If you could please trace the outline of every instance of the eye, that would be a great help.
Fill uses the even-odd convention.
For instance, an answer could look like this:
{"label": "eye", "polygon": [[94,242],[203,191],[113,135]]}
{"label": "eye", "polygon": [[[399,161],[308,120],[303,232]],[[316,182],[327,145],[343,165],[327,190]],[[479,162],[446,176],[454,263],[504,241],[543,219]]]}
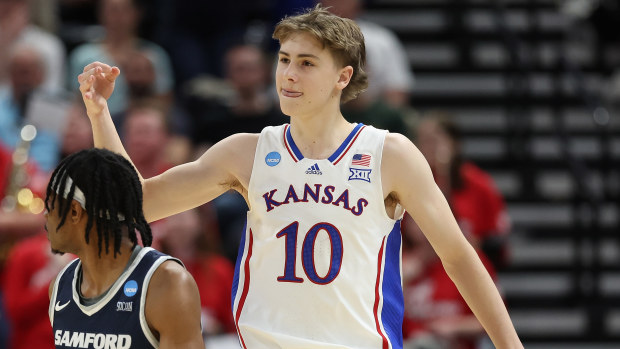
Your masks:
{"label": "eye", "polygon": [[282,63],[288,63],[291,61],[286,57],[282,57],[278,60]]}
{"label": "eye", "polygon": [[313,66],[315,65],[311,62],[306,60],[301,63],[305,66]]}

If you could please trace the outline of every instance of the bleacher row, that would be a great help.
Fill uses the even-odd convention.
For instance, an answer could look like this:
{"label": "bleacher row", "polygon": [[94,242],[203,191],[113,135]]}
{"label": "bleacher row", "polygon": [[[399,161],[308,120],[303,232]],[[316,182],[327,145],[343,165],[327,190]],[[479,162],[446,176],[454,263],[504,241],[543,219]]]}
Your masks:
{"label": "bleacher row", "polygon": [[370,2],[364,17],[393,29],[405,45],[416,81],[411,103],[414,109],[422,112],[432,109],[448,110],[464,132],[463,146],[466,156],[491,173],[506,198],[512,222],[510,266],[500,272],[500,283],[516,327],[527,348],[619,348],[620,343],[620,249],[618,245],[620,173],[620,122],[612,109],[606,109],[605,100],[610,73],[619,61],[614,47],[602,47],[586,25],[576,22],[558,10],[558,0],[375,0]]}

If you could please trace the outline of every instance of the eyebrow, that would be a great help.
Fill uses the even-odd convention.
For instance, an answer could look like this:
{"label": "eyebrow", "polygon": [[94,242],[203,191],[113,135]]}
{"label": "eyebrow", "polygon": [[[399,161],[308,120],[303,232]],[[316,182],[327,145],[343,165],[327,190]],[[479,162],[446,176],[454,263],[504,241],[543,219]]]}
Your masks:
{"label": "eyebrow", "polygon": [[[321,59],[317,56],[312,54],[304,53],[300,53],[302,54],[298,54],[297,57],[303,58],[307,57],[312,58],[319,60]],[[290,54],[284,51],[280,50],[279,53],[280,54],[291,57],[290,56]]]}

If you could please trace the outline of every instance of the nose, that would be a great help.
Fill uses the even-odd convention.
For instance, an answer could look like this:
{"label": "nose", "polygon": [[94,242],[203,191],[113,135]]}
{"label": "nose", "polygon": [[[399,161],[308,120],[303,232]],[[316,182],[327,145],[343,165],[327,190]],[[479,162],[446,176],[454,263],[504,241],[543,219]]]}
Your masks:
{"label": "nose", "polygon": [[285,68],[284,73],[284,77],[288,80],[293,82],[297,81],[298,77],[294,64],[290,64]]}

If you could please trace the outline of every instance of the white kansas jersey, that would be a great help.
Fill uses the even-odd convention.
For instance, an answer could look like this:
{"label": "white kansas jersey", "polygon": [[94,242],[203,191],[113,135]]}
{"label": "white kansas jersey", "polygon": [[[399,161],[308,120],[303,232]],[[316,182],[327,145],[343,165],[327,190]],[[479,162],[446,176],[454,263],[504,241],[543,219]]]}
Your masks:
{"label": "white kansas jersey", "polygon": [[237,262],[232,296],[234,317],[242,346],[248,348],[402,348],[403,299],[401,281],[401,246],[400,223],[402,209],[398,208],[395,221],[386,214],[381,182],[381,157],[386,132],[359,123],[339,148],[327,159],[309,159],[304,157],[292,138],[289,125],[265,128],[259,138],[249,185],[250,210]]}

